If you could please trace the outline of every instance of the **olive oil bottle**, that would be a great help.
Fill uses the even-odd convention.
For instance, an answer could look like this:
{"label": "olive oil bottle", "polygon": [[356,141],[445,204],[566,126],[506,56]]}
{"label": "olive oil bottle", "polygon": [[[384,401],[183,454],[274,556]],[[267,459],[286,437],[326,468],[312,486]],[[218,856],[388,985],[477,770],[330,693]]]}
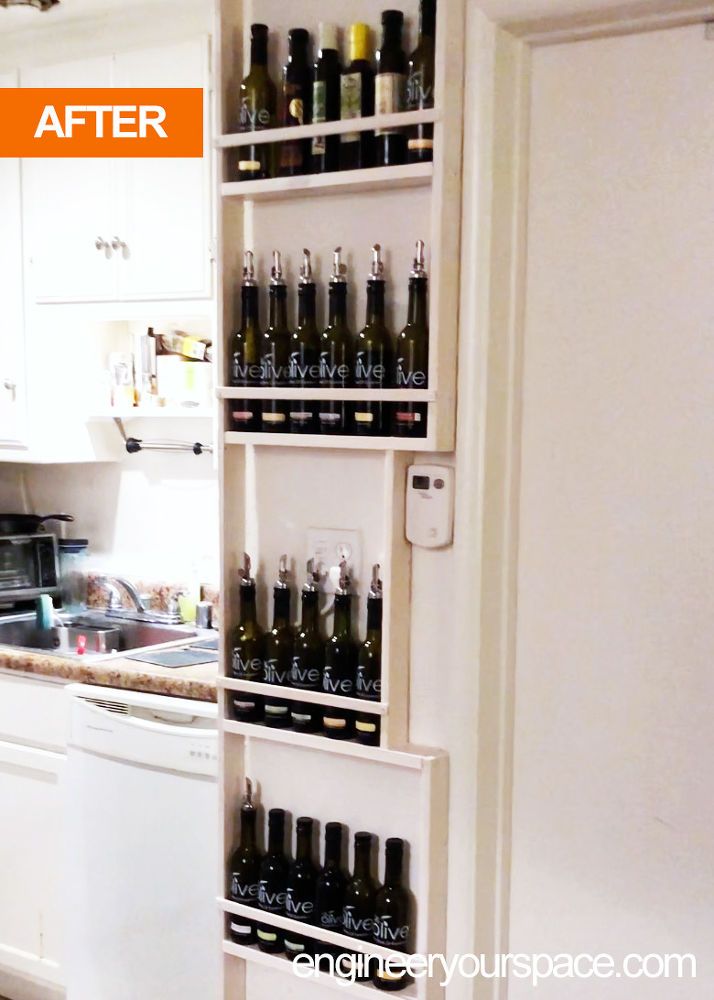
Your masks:
{"label": "olive oil bottle", "polygon": [[[311,255],[309,249],[304,249],[298,285],[298,325],[291,337],[289,367],[289,385],[294,388],[309,389],[319,385],[320,369],[319,359],[320,349],[320,339],[316,324],[316,289],[312,274]],[[318,405],[315,401],[302,399],[290,401],[289,412],[289,430],[293,433],[316,433],[318,426]]]}
{"label": "olive oil bottle", "polygon": [[[262,338],[261,365],[261,385],[265,387],[286,387],[288,380],[290,341],[290,334],[287,315],[287,288],[283,277],[281,255],[276,249],[273,253],[273,260],[269,290],[269,322]],[[261,403],[261,431],[273,433],[287,431],[288,405],[286,401],[276,400],[268,400]]]}
{"label": "olive oil bottle", "polygon": [[[343,389],[352,387],[354,366],[354,338],[347,324],[347,268],[342,262],[340,246],[334,250],[332,273],[329,282],[329,322],[320,339],[320,372],[319,385],[324,388]],[[322,400],[319,405],[318,416],[320,433],[329,434],[348,434],[351,428],[351,408],[349,402],[342,400]]]}
{"label": "olive oil bottle", "polygon": [[[319,45],[318,57],[315,63],[313,73],[312,122],[317,124],[340,119],[340,75],[341,71],[337,37],[337,28],[335,24],[320,22],[318,31]],[[337,170],[339,166],[339,136],[322,136],[311,139],[312,172],[321,173]]]}
{"label": "olive oil bottle", "polygon": [[[278,577],[273,590],[274,608],[272,629],[265,635],[264,683],[277,687],[289,686],[293,652],[293,631],[290,621],[290,593],[287,555],[280,557]],[[283,699],[265,697],[265,724],[273,728],[287,728],[291,725],[290,706],[289,702]]]}
{"label": "olive oil bottle", "polygon": [[[265,130],[276,126],[276,89],[268,71],[268,27],[263,24],[251,24],[251,63],[249,73],[240,85],[239,132],[251,132]],[[266,179],[271,176],[272,149],[269,143],[239,147],[238,176],[241,181]]]}
{"label": "olive oil bottle", "polygon": [[[261,348],[261,336],[259,314],[259,290],[255,277],[253,251],[247,250],[244,254],[243,278],[241,288],[241,326],[232,336],[229,347],[229,384],[235,387],[258,387],[261,382],[260,352]],[[259,430],[260,425],[260,406],[257,400],[243,400],[236,399],[228,401],[232,430],[247,432]]]}
{"label": "olive oil bottle", "polygon": [[[309,817],[299,817],[296,822],[296,855],[288,870],[285,916],[305,924],[314,923],[315,893],[317,870],[312,858],[313,820]],[[284,937],[285,951],[288,958],[294,958],[306,951],[308,940],[301,935],[295,934],[291,931],[285,931]]]}
{"label": "olive oil bottle", "polygon": [[[340,84],[340,116],[342,120],[350,120],[362,117],[372,117],[375,111],[375,78],[370,57],[370,30],[368,25],[363,23],[353,23],[348,30],[348,64],[342,72]],[[341,170],[350,170],[372,167],[374,158],[374,133],[368,130],[343,133],[340,136],[339,165]]]}
{"label": "olive oil bottle", "polygon": [[[379,701],[381,697],[382,616],[382,582],[379,577],[380,567],[378,563],[373,566],[372,577],[367,602],[367,633],[365,641],[359,648],[356,678],[356,698],[368,701]],[[377,745],[379,741],[379,716],[369,713],[357,713],[355,725],[355,733],[359,742],[369,745]]]}
{"label": "olive oil bottle", "polygon": [[[410,906],[409,897],[402,880],[404,841],[399,838],[388,838],[385,847],[385,871],[384,884],[375,895],[373,940],[375,944],[396,951],[407,951],[409,946],[410,929]],[[374,986],[384,991],[397,991],[406,988],[410,981],[406,970],[392,960],[388,966],[377,966],[373,979]]]}
{"label": "olive oil bottle", "polygon": [[[228,868],[228,896],[235,902],[258,907],[259,879],[261,856],[257,843],[256,828],[257,811],[253,801],[251,779],[245,778],[246,788],[240,811],[240,840],[229,861]],[[229,925],[230,938],[238,944],[253,944],[256,940],[256,927],[255,922],[239,915],[231,915]]]}
{"label": "olive oil bottle", "polygon": [[[319,586],[320,576],[312,559],[307,562],[307,579],[302,589],[302,606],[301,623],[295,635],[290,680],[291,687],[307,691],[322,691],[324,664],[324,643],[319,631]],[[321,727],[321,706],[306,702],[293,701],[291,705],[291,717],[293,730],[307,732],[315,732]]]}
{"label": "olive oil bottle", "polygon": [[[354,835],[354,860],[353,873],[346,887],[343,910],[343,933],[351,937],[364,941],[372,941],[374,932],[375,901],[378,887],[372,875],[371,858],[372,854],[373,834],[361,830]],[[356,978],[362,980],[368,976],[357,974]]]}
{"label": "olive oil bottle", "polygon": [[[285,852],[285,836],[286,814],[283,809],[275,808],[269,810],[268,821],[268,847],[260,866],[258,906],[262,911],[281,916],[285,915],[288,870],[289,864]],[[284,949],[284,935],[282,930],[273,926],[258,923],[257,935],[259,950],[269,953],[281,953]]]}
{"label": "olive oil bottle", "polygon": [[[377,54],[377,72],[375,80],[375,110],[377,115],[403,112],[406,108],[406,87],[407,59],[402,46],[402,36],[404,16],[401,10],[387,10],[382,12],[382,42]],[[375,133],[375,166],[388,166],[406,163],[406,138],[403,128],[378,129]]]}
{"label": "olive oil bottle", "polygon": [[[418,240],[409,281],[409,293],[407,323],[397,337],[396,346],[395,385],[397,389],[423,389],[428,387],[429,336],[428,313],[428,281],[425,265],[423,240]],[[393,432],[396,436],[417,438],[427,436],[427,404],[409,401],[404,402],[398,401],[393,405]]]}
{"label": "olive oil bottle", "polygon": [[[347,569],[347,562],[343,559],[340,564],[340,575],[339,584],[335,591],[333,632],[327,641],[325,648],[325,665],[323,677],[323,691],[328,694],[350,697],[354,694],[356,659],[356,646],[353,639],[351,622],[352,612],[351,582]],[[337,739],[346,739],[352,737],[353,713],[340,707],[324,706],[322,720],[324,735]]]}
{"label": "olive oil bottle", "polygon": [[[249,556],[244,552],[240,586],[240,605],[239,620],[230,637],[231,658],[230,665],[231,676],[237,679],[259,683],[263,678],[264,638],[263,633],[257,621],[256,602],[256,586],[255,579],[251,577],[251,561]],[[234,691],[230,693],[234,718],[238,721],[249,722],[261,722],[263,715],[263,700],[260,696],[244,691]]]}
{"label": "olive oil bottle", "polygon": [[[305,28],[292,28],[288,34],[289,55],[283,70],[280,104],[280,123],[282,127],[299,126],[310,123],[312,119],[312,69],[308,56],[309,34]],[[292,176],[310,173],[311,140],[286,140],[280,145],[278,156],[280,176]]]}
{"label": "olive oil bottle", "polygon": [[[367,303],[365,328],[358,334],[356,348],[354,385],[358,388],[371,389],[391,388],[394,365],[394,355],[391,335],[386,326],[385,317],[385,279],[380,244],[375,244],[372,249],[372,264],[367,283]],[[365,400],[356,402],[353,412],[355,434],[374,436],[390,434],[390,404],[382,401]]]}
{"label": "olive oil bottle", "polygon": [[[409,57],[406,94],[406,106],[409,111],[429,109],[434,107],[435,32],[436,24],[436,0],[421,0],[420,7],[419,39],[417,47]],[[407,144],[407,157],[409,163],[426,162],[433,160],[433,123],[420,123],[409,130]]]}

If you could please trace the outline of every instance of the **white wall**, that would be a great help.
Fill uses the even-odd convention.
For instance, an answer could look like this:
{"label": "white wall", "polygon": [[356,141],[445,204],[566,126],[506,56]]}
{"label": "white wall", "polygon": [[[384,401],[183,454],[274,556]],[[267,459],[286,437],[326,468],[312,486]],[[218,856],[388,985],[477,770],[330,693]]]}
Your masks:
{"label": "white wall", "polygon": [[528,287],[525,351],[511,920],[511,951],[695,952],[699,961],[698,981],[551,982],[537,991],[522,982],[512,982],[508,998],[705,1000],[714,994],[714,872],[712,787],[714,678],[714,531],[712,519],[714,428],[712,157],[714,146],[714,48],[698,27],[535,50],[534,58]]}

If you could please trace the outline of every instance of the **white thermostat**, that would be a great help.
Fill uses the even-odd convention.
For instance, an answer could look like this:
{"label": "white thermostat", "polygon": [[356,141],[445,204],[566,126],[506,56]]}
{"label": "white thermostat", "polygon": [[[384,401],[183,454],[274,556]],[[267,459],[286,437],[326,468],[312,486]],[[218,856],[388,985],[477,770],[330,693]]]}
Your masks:
{"label": "white thermostat", "polygon": [[453,533],[453,492],[454,470],[449,467],[430,465],[413,465],[408,468],[406,511],[406,538],[414,545],[427,548],[439,548],[451,544]]}

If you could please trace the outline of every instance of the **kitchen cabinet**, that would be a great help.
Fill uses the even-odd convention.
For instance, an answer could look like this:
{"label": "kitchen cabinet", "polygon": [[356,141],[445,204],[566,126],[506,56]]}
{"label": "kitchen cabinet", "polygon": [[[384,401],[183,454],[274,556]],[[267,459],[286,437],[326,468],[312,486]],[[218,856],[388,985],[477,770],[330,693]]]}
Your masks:
{"label": "kitchen cabinet", "polygon": [[[2,294],[0,298],[0,448],[17,448],[24,445],[27,431],[25,369],[22,253],[21,196],[20,160],[0,157],[0,269]],[[0,74],[0,87],[16,87],[17,74]]]}
{"label": "kitchen cabinet", "polygon": [[[202,159],[41,159],[24,161],[27,249],[32,300],[42,303],[205,298],[211,295],[210,156]],[[206,37],[189,41],[22,71],[21,84],[30,87],[116,87],[137,86],[202,87],[208,92],[208,45]]]}

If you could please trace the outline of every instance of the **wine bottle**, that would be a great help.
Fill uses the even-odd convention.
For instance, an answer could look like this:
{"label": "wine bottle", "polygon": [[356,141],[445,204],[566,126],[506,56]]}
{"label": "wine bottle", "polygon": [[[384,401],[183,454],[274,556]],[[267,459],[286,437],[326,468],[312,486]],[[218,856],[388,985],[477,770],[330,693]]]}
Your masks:
{"label": "wine bottle", "polygon": [[[289,686],[293,651],[293,631],[290,621],[290,599],[289,576],[287,565],[287,556],[283,555],[280,559],[278,577],[273,590],[274,606],[273,628],[265,635],[264,683],[275,686]],[[265,697],[265,724],[272,728],[287,728],[291,725],[290,707],[289,702],[283,699]]]}
{"label": "wine bottle", "polygon": [[[296,852],[295,859],[290,866],[287,880],[286,907],[285,916],[306,924],[314,923],[315,891],[317,872],[312,856],[313,820],[308,817],[298,817],[296,824]],[[285,931],[284,938],[286,956],[294,958],[306,950],[308,942],[306,938],[291,931]]]}
{"label": "wine bottle", "polygon": [[[280,123],[282,127],[299,126],[310,123],[312,118],[312,71],[308,55],[309,35],[305,28],[293,28],[288,33],[289,54],[287,62],[283,69],[280,108]],[[310,172],[311,140],[285,140],[279,147],[279,176],[303,175]]]}
{"label": "wine bottle", "polygon": [[[327,641],[325,648],[325,665],[323,677],[323,691],[328,694],[351,697],[354,691],[356,660],[356,648],[351,631],[351,584],[346,562],[343,558],[340,564],[340,575],[339,584],[335,591],[333,633]],[[346,739],[352,736],[352,713],[341,708],[327,706],[323,709],[322,722],[324,735],[338,739]]]}
{"label": "wine bottle", "polygon": [[[378,887],[371,873],[371,860],[373,837],[371,833],[362,831],[354,835],[354,863],[353,874],[346,885],[343,910],[343,933],[351,937],[364,941],[373,941],[375,900]],[[364,972],[355,977],[361,980],[369,977],[368,970],[364,968],[368,956],[364,955],[361,962]]]}
{"label": "wine bottle", "polygon": [[[342,825],[337,822],[327,822],[325,829],[325,847],[324,864],[317,879],[315,895],[315,924],[323,929],[338,933],[342,931],[344,899],[347,880],[341,866],[342,858]],[[328,951],[328,945],[323,949]]]}
{"label": "wine bottle", "polygon": [[[252,798],[252,781],[246,777],[245,782],[246,789],[240,811],[240,840],[230,859],[228,868],[229,896],[231,900],[248,905],[257,906],[258,898],[261,856],[257,846],[256,833],[256,825],[257,811]],[[256,940],[256,923],[240,915],[231,915],[229,925],[230,938],[238,944],[253,944]]]}
{"label": "wine bottle", "polygon": [[[276,89],[268,71],[268,27],[263,24],[251,24],[251,62],[249,74],[243,80],[240,86],[239,132],[261,131],[275,126],[276,103]],[[255,180],[268,178],[272,175],[271,165],[272,153],[270,144],[258,144],[240,147],[239,151],[238,172],[239,180]]]}
{"label": "wine bottle", "polygon": [[[355,23],[349,26],[348,37],[348,54],[349,64],[343,71],[341,77],[340,118],[344,120],[373,116],[375,109],[375,91],[374,72],[370,59],[370,27],[363,23]],[[370,131],[358,131],[340,134],[339,166],[343,170],[361,169],[373,166],[374,150],[374,133]]]}
{"label": "wine bottle", "polygon": [[[232,336],[229,349],[230,366],[229,381],[231,386],[242,387],[258,387],[261,381],[260,348],[261,337],[259,315],[259,291],[255,277],[253,251],[247,250],[244,254],[243,278],[241,288],[241,326]],[[229,400],[232,428],[237,431],[257,431],[260,426],[260,409],[257,400],[235,400]]]}
{"label": "wine bottle", "polygon": [[[287,385],[290,347],[290,335],[287,316],[287,289],[283,277],[280,251],[274,250],[269,291],[269,323],[262,339],[261,374],[261,385],[267,387],[279,387]],[[287,421],[288,405],[284,400],[268,400],[261,403],[261,430],[273,433],[287,431]]]}
{"label": "wine bottle", "polygon": [[[382,42],[376,58],[377,70],[375,81],[375,107],[377,115],[403,112],[406,108],[406,85],[407,59],[402,46],[403,12],[396,10],[387,10],[382,12]],[[403,130],[391,128],[376,130],[375,135],[375,166],[386,166],[406,163],[406,138]]]}
{"label": "wine bottle", "polygon": [[[333,256],[333,268],[329,283],[329,324],[321,336],[320,355],[320,374],[319,385],[324,388],[341,389],[351,387],[354,367],[354,340],[347,324],[347,291],[346,268],[341,259],[341,247],[336,247]],[[350,404],[342,400],[321,400],[319,406],[319,428],[322,433],[337,434],[348,434],[351,426]]]}
{"label": "wine bottle", "polygon": [[[340,78],[341,70],[339,57],[336,24],[320,22],[318,31],[319,45],[318,57],[314,67],[313,78],[312,121],[317,124],[340,119]],[[312,139],[311,148],[312,159],[311,163],[314,174],[337,170],[339,166],[339,136],[321,136]]]}
{"label": "wine bottle", "polygon": [[[314,560],[310,559],[307,564],[307,580],[302,589],[302,611],[301,624],[295,637],[294,643],[290,683],[293,688],[309,691],[322,691],[324,663],[324,643],[319,631],[319,574],[316,570]],[[319,706],[311,703],[294,701],[291,706],[291,718],[293,727],[296,731],[315,732],[320,728],[321,712]]]}
{"label": "wine bottle", "polygon": [[[289,369],[289,386],[296,388],[309,389],[319,385],[320,367],[319,363],[320,341],[316,323],[316,290],[312,275],[310,250],[304,249],[298,288],[298,325],[291,338]],[[289,430],[293,433],[316,433],[318,404],[308,400],[291,400],[289,408]]]}
{"label": "wine bottle", "polygon": [[[244,552],[240,586],[240,605],[239,620],[232,633],[230,641],[231,649],[231,676],[241,680],[260,682],[263,678],[264,635],[257,622],[256,605],[256,582],[250,575],[251,563],[249,556]],[[236,720],[246,722],[254,722],[261,721],[263,716],[263,701],[261,697],[245,691],[232,691],[231,696],[233,714]]]}
{"label": "wine bottle", "polygon": [[[402,883],[402,874],[404,843],[400,838],[388,838],[385,847],[385,873],[384,884],[376,893],[374,908],[374,919],[373,940],[375,944],[397,951],[408,951],[410,928],[410,907],[408,895]],[[385,991],[397,991],[406,988],[410,981],[405,968],[397,961],[391,959],[383,964],[377,965],[373,978],[374,986]]]}
{"label": "wine bottle", "polygon": [[[407,110],[420,110],[434,108],[434,75],[435,53],[436,0],[421,0],[420,7],[419,39],[417,47],[410,57],[408,63],[406,98]],[[410,163],[431,161],[433,157],[433,123],[422,123],[412,127],[408,132],[407,157]]]}
{"label": "wine bottle", "polygon": [[[380,244],[375,244],[372,250],[372,264],[367,283],[367,300],[366,325],[357,337],[354,385],[359,388],[380,389],[391,387],[393,367],[393,350],[391,336],[385,325],[385,284]],[[356,434],[377,436],[390,434],[390,404],[380,401],[367,401],[356,402],[354,409],[354,430]]]}
{"label": "wine bottle", "polygon": [[[260,866],[258,907],[265,912],[285,916],[288,868],[288,861],[284,853],[286,813],[283,809],[274,808],[269,811],[268,820],[268,848]],[[257,929],[257,937],[260,950],[270,953],[281,953],[284,949],[284,940],[283,931],[273,926],[259,923]]]}
{"label": "wine bottle", "polygon": [[[382,607],[382,583],[379,577],[380,566],[376,563],[373,567],[372,578],[367,603],[367,635],[358,652],[358,661],[356,677],[356,697],[363,700],[379,701],[381,696]],[[379,741],[379,716],[367,713],[357,713],[354,731],[359,742],[369,745],[377,745]]]}
{"label": "wine bottle", "polygon": [[[427,291],[428,281],[424,260],[424,241],[418,240],[412,269],[409,280],[409,294],[407,324],[397,337],[396,348],[395,384],[398,389],[422,389],[428,387],[428,370],[429,336]],[[393,434],[403,437],[425,437],[427,430],[427,403],[397,401],[393,407]]]}

